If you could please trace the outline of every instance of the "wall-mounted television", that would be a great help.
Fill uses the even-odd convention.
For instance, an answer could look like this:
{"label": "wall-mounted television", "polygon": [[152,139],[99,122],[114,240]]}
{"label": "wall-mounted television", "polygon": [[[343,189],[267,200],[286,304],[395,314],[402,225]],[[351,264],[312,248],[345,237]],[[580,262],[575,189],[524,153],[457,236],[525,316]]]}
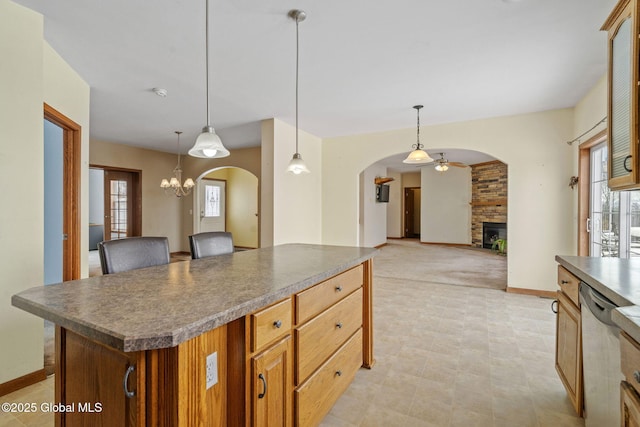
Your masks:
{"label": "wall-mounted television", "polygon": [[383,184],[381,184],[376,186],[376,201],[381,203],[385,203],[389,202],[389,185]]}

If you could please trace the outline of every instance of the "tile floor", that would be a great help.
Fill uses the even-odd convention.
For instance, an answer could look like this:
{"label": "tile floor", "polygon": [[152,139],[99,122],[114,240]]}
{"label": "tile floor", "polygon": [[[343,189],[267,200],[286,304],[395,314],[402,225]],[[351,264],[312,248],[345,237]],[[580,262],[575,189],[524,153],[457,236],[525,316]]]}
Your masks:
{"label": "tile floor", "polygon": [[[374,287],[374,347],[376,363],[372,370],[360,369],[353,383],[323,421],[322,426],[394,427],[399,426],[550,426],[584,426],[583,420],[576,417],[554,368],[555,318],[550,309],[551,300],[507,293],[503,291],[375,276]],[[53,402],[53,376],[45,381],[0,398],[0,402]],[[53,426],[53,415],[40,413],[15,416],[0,412],[0,426]]]}

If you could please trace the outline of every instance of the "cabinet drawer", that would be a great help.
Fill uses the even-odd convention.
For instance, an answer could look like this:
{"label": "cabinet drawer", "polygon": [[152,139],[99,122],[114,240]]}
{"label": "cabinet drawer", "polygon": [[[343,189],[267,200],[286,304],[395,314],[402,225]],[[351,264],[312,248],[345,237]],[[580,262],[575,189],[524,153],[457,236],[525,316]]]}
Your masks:
{"label": "cabinet drawer", "polygon": [[579,279],[562,266],[558,265],[557,283],[565,294],[579,307],[580,306],[579,299],[579,287],[580,279]]}
{"label": "cabinet drawer", "polygon": [[296,324],[300,324],[318,314],[356,289],[362,286],[363,282],[363,266],[361,265],[342,273],[300,293],[295,296],[296,308]]}
{"label": "cabinet drawer", "polygon": [[640,345],[632,338],[625,333],[621,331],[620,336],[621,364],[621,370],[627,382],[640,394]]}
{"label": "cabinet drawer", "polygon": [[297,421],[295,425],[304,426],[318,425],[340,396],[348,387],[362,363],[362,329],[359,329],[348,341],[301,386],[295,392],[295,401]]}
{"label": "cabinet drawer", "polygon": [[296,384],[303,382],[310,374],[348,339],[356,330],[362,326],[362,287],[352,294],[301,327],[295,329],[296,355]]}
{"label": "cabinet drawer", "polygon": [[254,352],[259,350],[267,344],[290,333],[292,325],[291,299],[287,299],[250,315],[251,339],[251,351]]}

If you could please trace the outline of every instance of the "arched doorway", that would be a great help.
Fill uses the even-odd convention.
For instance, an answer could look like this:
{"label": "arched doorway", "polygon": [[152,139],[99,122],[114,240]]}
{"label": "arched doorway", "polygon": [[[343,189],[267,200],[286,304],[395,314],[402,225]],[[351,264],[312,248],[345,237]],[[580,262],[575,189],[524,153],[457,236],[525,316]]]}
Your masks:
{"label": "arched doorway", "polygon": [[259,185],[258,178],[252,173],[244,169],[236,167],[221,167],[206,171],[197,178],[194,196],[194,204],[193,227],[194,233],[205,231],[227,231],[232,233],[235,247],[250,249],[260,247],[259,236]]}

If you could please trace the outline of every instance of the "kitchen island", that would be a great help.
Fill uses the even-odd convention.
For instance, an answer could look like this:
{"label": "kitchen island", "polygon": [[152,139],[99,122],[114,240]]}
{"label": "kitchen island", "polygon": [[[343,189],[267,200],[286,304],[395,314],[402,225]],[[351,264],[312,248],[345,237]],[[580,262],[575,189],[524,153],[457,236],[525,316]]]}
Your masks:
{"label": "kitchen island", "polygon": [[[359,367],[373,367],[372,259],[377,250],[368,248],[291,244],[177,263],[29,289],[12,297],[12,305],[56,323],[56,403],[74,406],[74,412],[56,413],[56,425],[198,425],[317,424],[350,383]],[[99,403],[100,411],[88,412]]]}

